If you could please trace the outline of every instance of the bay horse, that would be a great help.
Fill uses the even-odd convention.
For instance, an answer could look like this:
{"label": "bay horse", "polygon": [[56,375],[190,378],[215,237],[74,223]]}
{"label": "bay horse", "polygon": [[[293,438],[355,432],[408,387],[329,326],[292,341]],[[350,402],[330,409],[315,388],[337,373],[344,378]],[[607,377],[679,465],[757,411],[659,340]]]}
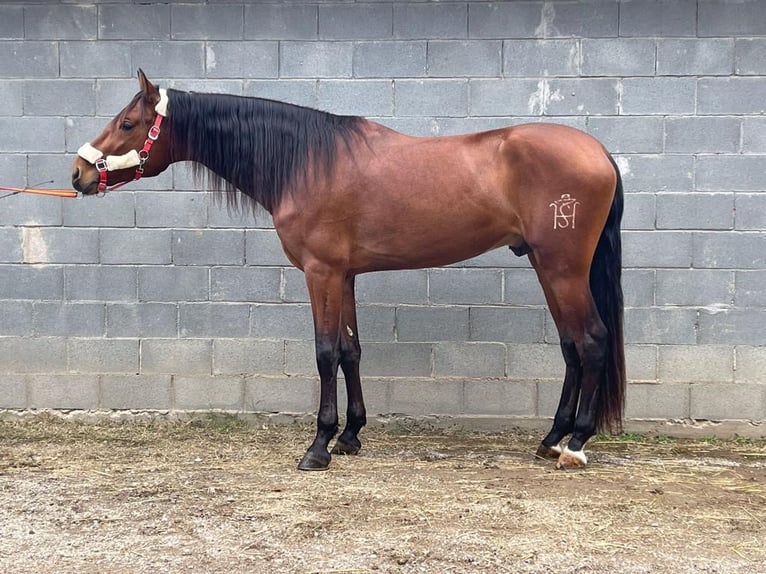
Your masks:
{"label": "bay horse", "polygon": [[[141,177],[158,175],[174,162],[193,162],[194,174],[214,190],[225,192],[230,202],[251,201],[268,210],[288,260],[305,274],[314,322],[316,357],[321,387],[316,436],[297,467],[302,470],[327,470],[333,454],[357,454],[362,446],[358,434],[367,421],[359,374],[360,349],[355,300],[355,276],[366,272],[432,267],[455,263],[505,245],[517,256],[527,255],[539,280],[558,331],[566,368],[560,401],[550,430],[538,447],[537,456],[556,459],[558,469],[587,465],[583,446],[597,431],[621,429],[625,390],[620,224],[623,210],[623,192],[619,169],[603,145],[583,131],[555,124],[529,124],[466,135],[422,138],[405,135],[361,117],[337,115],[267,99],[157,89],[139,69],[140,91],[93,141],[80,147],[72,169],[72,187],[87,196]],[[338,431],[337,368],[343,369],[348,396],[346,425],[329,453],[329,444]]]}

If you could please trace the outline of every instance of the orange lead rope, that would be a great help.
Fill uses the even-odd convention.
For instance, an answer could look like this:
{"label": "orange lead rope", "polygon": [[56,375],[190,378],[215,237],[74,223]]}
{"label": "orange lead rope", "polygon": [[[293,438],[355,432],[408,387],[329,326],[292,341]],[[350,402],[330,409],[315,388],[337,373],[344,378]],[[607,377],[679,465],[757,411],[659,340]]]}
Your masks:
{"label": "orange lead rope", "polygon": [[[12,192],[7,195],[12,195],[18,193],[27,193],[45,195],[69,198],[78,198],[78,192],[71,190],[44,189],[27,187],[23,188],[8,187],[0,186],[0,191]],[[1,196],[6,198],[7,196]]]}

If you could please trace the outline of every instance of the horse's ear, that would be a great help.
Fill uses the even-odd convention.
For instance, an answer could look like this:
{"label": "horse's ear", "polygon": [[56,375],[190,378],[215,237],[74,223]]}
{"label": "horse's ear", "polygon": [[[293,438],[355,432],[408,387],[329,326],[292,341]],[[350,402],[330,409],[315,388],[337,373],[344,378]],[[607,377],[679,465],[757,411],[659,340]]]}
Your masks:
{"label": "horse's ear", "polygon": [[144,97],[145,98],[150,101],[159,101],[159,91],[157,87],[148,80],[143,70],[139,68],[138,71],[138,79],[140,87]]}

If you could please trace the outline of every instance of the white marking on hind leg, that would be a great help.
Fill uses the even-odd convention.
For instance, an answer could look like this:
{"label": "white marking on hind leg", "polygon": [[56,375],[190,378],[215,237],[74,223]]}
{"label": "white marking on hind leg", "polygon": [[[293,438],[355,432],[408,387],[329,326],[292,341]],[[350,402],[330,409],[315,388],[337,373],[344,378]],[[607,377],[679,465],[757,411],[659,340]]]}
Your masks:
{"label": "white marking on hind leg", "polygon": [[565,447],[562,454],[565,454],[577,460],[583,466],[587,465],[587,457],[583,450],[577,451],[573,451],[566,447]]}

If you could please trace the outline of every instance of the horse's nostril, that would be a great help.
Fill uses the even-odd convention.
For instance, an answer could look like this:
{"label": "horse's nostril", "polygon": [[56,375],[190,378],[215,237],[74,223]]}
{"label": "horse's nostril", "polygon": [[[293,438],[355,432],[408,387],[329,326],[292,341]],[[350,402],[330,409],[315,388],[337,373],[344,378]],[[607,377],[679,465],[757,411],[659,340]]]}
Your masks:
{"label": "horse's nostril", "polygon": [[73,183],[77,182],[80,178],[81,174],[81,170],[79,166],[73,169],[72,176],[72,181]]}

